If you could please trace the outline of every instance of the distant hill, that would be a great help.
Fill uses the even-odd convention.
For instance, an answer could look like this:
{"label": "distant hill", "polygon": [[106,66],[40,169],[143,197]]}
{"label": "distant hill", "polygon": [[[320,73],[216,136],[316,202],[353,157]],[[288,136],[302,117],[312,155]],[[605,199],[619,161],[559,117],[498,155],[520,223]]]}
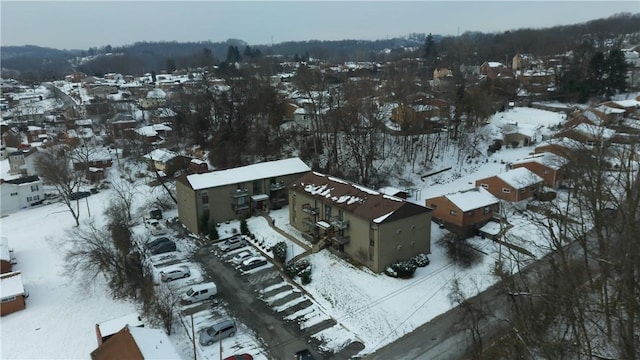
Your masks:
{"label": "distant hill", "polygon": [[[140,42],[130,45],[113,48],[109,46],[84,50],[60,50],[35,46],[4,46],[0,48],[3,72],[10,70],[31,76],[33,81],[59,78],[74,69],[93,75],[101,75],[108,72],[135,74],[169,69],[218,64],[226,60],[229,47],[236,47],[241,57],[252,51],[267,55],[280,55],[287,60],[291,60],[297,55],[301,59],[316,58],[335,62],[352,61],[384,61],[388,58],[385,54],[390,53],[393,58],[404,56],[421,56],[420,50],[425,40],[425,34],[415,33],[403,37],[381,40],[292,41],[274,44],[250,45],[241,40],[233,39],[221,42]],[[584,23],[540,29],[521,29],[492,34],[470,32],[457,36],[444,37],[433,34],[433,39],[438,45],[438,53],[444,56],[450,55],[446,62],[463,62],[474,63],[489,60],[505,60],[505,54],[513,56],[517,52],[534,54],[539,56],[564,52],[575,47],[580,42],[586,40],[603,43],[605,39],[619,40],[621,34],[640,34],[640,13],[634,14],[618,14],[608,18],[595,20]]]}

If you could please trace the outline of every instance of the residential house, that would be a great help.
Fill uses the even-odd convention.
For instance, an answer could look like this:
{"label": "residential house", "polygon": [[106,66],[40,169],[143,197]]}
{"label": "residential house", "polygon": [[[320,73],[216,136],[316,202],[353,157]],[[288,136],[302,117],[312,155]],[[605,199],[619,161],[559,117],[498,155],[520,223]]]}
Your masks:
{"label": "residential house", "polygon": [[498,78],[502,77],[507,78],[513,78],[513,70],[499,62],[484,62],[480,67],[480,75],[483,75],[492,80]]}
{"label": "residential house", "polygon": [[154,329],[144,328],[126,325],[108,340],[97,347],[90,355],[92,360],[111,360],[116,359],[139,360],[180,359],[181,357],[173,346],[171,341],[164,331],[160,329]]}
{"label": "residential house", "polygon": [[407,191],[403,190],[393,187],[388,186],[378,189],[378,193],[379,192],[383,194],[396,197],[401,198],[405,200],[409,197],[409,193]]}
{"label": "residential house", "polygon": [[102,345],[106,341],[125,327],[127,326],[136,327],[145,327],[139,314],[135,313],[131,313],[120,317],[99,323],[95,325],[98,346]]}
{"label": "residential house", "polygon": [[417,255],[430,253],[430,240],[431,210],[425,207],[340,179],[313,172],[309,172],[294,182],[289,188],[289,224],[299,230],[314,244],[314,251],[318,251],[328,245],[340,253],[349,257],[378,273],[383,271],[392,264],[401,260],[407,260]]}
{"label": "residential house", "polygon": [[10,169],[9,171],[11,175],[15,175],[30,176],[37,175],[37,170],[35,166],[35,159],[37,156],[37,147],[28,147],[26,150],[18,149],[15,151],[9,153],[9,165]]}
{"label": "residential house", "polygon": [[134,130],[138,137],[147,143],[154,143],[161,142],[171,134],[172,128],[166,125],[162,124],[152,124],[154,125],[145,126],[138,128]]}
{"label": "residential house", "polygon": [[580,151],[585,149],[585,145],[573,139],[564,137],[556,137],[558,138],[553,138],[540,143],[535,147],[534,152],[536,154],[547,153],[551,153],[565,158],[570,160],[573,156],[573,153]]}
{"label": "residential house", "polygon": [[8,180],[0,179],[0,188],[1,192],[0,213],[3,216],[17,210],[37,204],[44,200],[44,194],[43,183],[36,174],[35,176],[24,177]]}
{"label": "residential house", "polygon": [[16,272],[11,272],[0,274],[0,295],[1,301],[0,312],[0,316],[4,316],[11,313],[22,310],[26,307],[26,299],[29,294],[25,291],[20,271],[14,271]]}
{"label": "residential house", "polygon": [[85,170],[87,171],[86,175],[88,180],[97,180],[94,175],[90,175],[93,173],[97,173],[99,169],[106,169],[112,167],[113,163],[111,152],[111,149],[104,147],[81,146],[73,150],[72,155],[72,162],[75,170]]}
{"label": "residential house", "polygon": [[137,126],[137,122],[130,115],[119,113],[109,120],[109,133],[113,138],[117,140],[122,139],[131,139],[134,130]]}
{"label": "residential house", "polygon": [[615,134],[615,130],[609,129],[602,126],[593,125],[586,123],[581,123],[577,125],[556,134],[556,137],[566,137],[577,141],[591,148],[599,148],[602,152],[604,149],[611,140]]}
{"label": "residential house", "polygon": [[476,180],[475,187],[481,187],[500,199],[511,202],[518,202],[533,197],[536,190],[542,184],[543,179],[526,168],[522,167],[521,168],[513,169],[500,174],[485,178]]}
{"label": "residential house", "polygon": [[511,164],[511,168],[514,169],[522,167],[526,168],[543,179],[543,185],[553,188],[559,188],[565,178],[565,167],[568,163],[567,159],[552,153],[544,153],[539,153],[519,160]]}
{"label": "residential house", "polygon": [[177,115],[172,109],[164,107],[157,109],[153,111],[151,115],[151,119],[152,123],[157,124],[169,123],[170,124],[174,122]]}
{"label": "residential house", "polygon": [[311,169],[297,157],[283,160],[272,161],[224,170],[220,170],[201,174],[184,175],[177,178],[176,187],[179,220],[192,232],[199,233],[201,229],[201,221],[203,217],[211,221],[221,222],[240,218],[254,212],[261,212],[266,210],[279,208],[286,204],[288,200],[286,189],[291,183]]}
{"label": "residential house", "polygon": [[180,171],[186,171],[191,160],[190,158],[165,149],[157,149],[143,156],[149,163],[149,168],[167,176],[171,176]]}
{"label": "residential house", "polygon": [[433,209],[432,218],[451,231],[465,238],[476,234],[479,229],[493,218],[495,213],[499,213],[500,200],[483,188],[476,187],[454,193],[432,198],[426,199],[425,203],[427,207]]}
{"label": "residential house", "polygon": [[390,119],[399,125],[403,128],[412,129],[420,129],[431,128],[432,124],[430,122],[431,118],[435,116],[439,113],[438,108],[430,105],[425,105],[420,104],[416,105],[400,105],[394,108],[392,111]]}
{"label": "residential house", "polygon": [[28,126],[27,129],[27,139],[28,143],[37,143],[42,142],[47,139],[47,134],[46,130],[41,127],[37,126]]}
{"label": "residential house", "polygon": [[197,159],[191,159],[188,166],[189,172],[190,173],[195,173],[199,174],[208,172],[209,171],[209,167],[207,163],[205,161]]}

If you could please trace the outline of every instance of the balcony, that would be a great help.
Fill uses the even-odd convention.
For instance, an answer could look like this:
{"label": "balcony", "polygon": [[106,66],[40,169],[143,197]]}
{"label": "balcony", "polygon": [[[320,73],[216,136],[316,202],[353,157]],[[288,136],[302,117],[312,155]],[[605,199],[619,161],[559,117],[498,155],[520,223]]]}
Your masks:
{"label": "balcony", "polygon": [[342,236],[338,234],[336,234],[330,237],[331,242],[335,245],[345,245],[349,243],[350,241],[350,237],[348,236]]}
{"label": "balcony", "polygon": [[340,219],[336,217],[332,217],[329,222],[332,225],[337,229],[339,230],[346,229],[349,227],[349,220]]}
{"label": "balcony", "polygon": [[247,202],[248,203],[237,204],[233,204],[232,206],[233,210],[237,212],[250,209],[249,208],[249,203]]}
{"label": "balcony", "polygon": [[231,191],[231,196],[234,198],[238,198],[248,196],[248,190],[246,189],[236,189],[235,191]]}
{"label": "balcony", "polygon": [[302,222],[308,229],[314,229],[315,227],[315,221],[312,219],[308,217],[307,217],[303,219]]}
{"label": "balcony", "polygon": [[302,211],[312,215],[317,215],[318,213],[318,208],[311,207],[311,205],[307,204],[303,204],[302,209]]}
{"label": "balcony", "polygon": [[271,183],[270,186],[270,191],[276,191],[284,189],[286,186],[284,182],[285,181],[277,181],[279,182]]}

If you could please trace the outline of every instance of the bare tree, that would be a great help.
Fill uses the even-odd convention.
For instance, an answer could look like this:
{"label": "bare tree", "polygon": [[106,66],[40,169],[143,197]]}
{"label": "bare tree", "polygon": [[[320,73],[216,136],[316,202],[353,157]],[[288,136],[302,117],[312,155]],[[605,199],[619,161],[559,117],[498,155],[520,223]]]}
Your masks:
{"label": "bare tree", "polygon": [[169,336],[172,331],[172,327],[175,316],[176,307],[179,301],[180,300],[175,291],[168,283],[161,283],[154,291],[153,295],[146,302],[144,306],[144,311],[146,315],[151,321],[153,325],[162,326]]}
{"label": "bare tree", "polygon": [[83,175],[82,171],[75,170],[72,166],[72,159],[70,149],[64,145],[60,147],[53,147],[40,150],[35,159],[35,167],[37,168],[39,176],[43,179],[44,183],[54,186],[62,200],[69,210],[75,221],[77,227],[80,225],[79,219],[80,213],[79,200],[73,200],[72,194],[78,191]]}

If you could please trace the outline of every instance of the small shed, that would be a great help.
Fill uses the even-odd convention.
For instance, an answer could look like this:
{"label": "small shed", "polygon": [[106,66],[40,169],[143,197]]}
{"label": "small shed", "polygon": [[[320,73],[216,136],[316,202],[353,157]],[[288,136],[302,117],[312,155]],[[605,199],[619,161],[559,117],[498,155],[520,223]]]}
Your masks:
{"label": "small shed", "polygon": [[1,317],[11,313],[22,310],[26,307],[26,299],[28,295],[24,288],[21,273],[22,272],[16,271],[3,274],[0,274],[0,290],[1,304],[0,311]]}

